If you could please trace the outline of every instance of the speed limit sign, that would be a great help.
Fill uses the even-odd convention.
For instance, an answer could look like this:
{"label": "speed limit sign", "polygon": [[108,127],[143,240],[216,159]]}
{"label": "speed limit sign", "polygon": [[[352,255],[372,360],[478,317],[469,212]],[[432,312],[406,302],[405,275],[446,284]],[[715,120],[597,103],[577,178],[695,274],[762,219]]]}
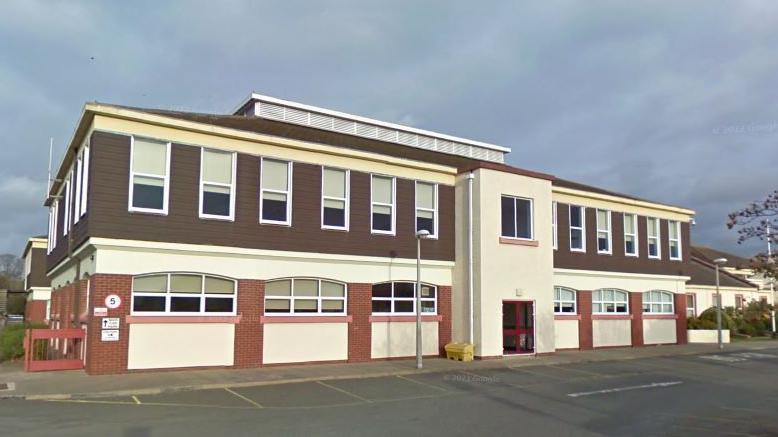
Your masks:
{"label": "speed limit sign", "polygon": [[113,294],[109,295],[105,298],[105,304],[107,308],[111,309],[115,309],[120,307],[121,303],[121,299],[118,295]]}

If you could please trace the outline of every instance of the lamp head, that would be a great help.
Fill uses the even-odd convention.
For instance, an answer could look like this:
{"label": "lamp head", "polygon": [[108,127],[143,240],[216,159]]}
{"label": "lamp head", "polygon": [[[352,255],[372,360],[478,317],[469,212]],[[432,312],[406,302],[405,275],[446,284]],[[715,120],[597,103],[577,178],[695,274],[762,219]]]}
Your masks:
{"label": "lamp head", "polygon": [[729,261],[725,258],[716,258],[718,259],[714,259],[713,262],[718,265],[722,265],[727,263]]}
{"label": "lamp head", "polygon": [[421,239],[425,239],[429,238],[430,234],[431,233],[427,230],[423,229],[416,232],[416,238]]}

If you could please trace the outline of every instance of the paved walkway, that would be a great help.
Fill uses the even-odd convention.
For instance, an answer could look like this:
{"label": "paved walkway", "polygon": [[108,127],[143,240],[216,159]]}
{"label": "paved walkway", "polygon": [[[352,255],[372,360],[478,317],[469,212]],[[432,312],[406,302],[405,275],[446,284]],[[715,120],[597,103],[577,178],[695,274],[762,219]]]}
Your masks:
{"label": "paved walkway", "polygon": [[[89,396],[147,395],[186,390],[233,387],[247,387],[298,382],[381,377],[386,376],[527,366],[537,366],[635,359],[668,356],[712,353],[717,351],[716,345],[697,344],[680,346],[650,346],[638,348],[623,348],[592,351],[566,351],[547,356],[531,357],[515,357],[466,363],[437,358],[425,359],[423,371],[415,369],[415,360],[398,360],[348,364],[296,365],[235,370],[229,369],[148,372],[114,375],[88,376],[84,371],[73,371],[25,373],[18,362],[0,365],[0,384],[9,384],[9,390],[0,390],[0,398],[51,399],[67,399]],[[725,346],[726,351],[757,350],[775,346],[775,341],[737,343]]]}

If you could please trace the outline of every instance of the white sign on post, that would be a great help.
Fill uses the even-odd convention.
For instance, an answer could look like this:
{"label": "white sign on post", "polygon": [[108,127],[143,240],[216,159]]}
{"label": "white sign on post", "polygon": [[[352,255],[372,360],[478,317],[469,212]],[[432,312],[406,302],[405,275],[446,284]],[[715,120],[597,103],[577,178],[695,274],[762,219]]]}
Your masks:
{"label": "white sign on post", "polygon": [[103,318],[102,319],[102,329],[106,330],[107,329],[119,329],[120,325],[120,318],[111,318],[105,317]]}
{"label": "white sign on post", "polygon": [[101,341],[107,342],[118,341],[119,341],[119,330],[117,329],[115,330],[102,330],[101,333]]}
{"label": "white sign on post", "polygon": [[103,316],[107,316],[108,314],[107,308],[103,307],[95,307],[94,310],[94,316],[99,317]]}
{"label": "white sign on post", "polygon": [[120,297],[119,296],[115,294],[110,294],[112,295],[108,295],[105,299],[105,304],[107,308],[111,309],[115,309],[120,307],[122,302]]}

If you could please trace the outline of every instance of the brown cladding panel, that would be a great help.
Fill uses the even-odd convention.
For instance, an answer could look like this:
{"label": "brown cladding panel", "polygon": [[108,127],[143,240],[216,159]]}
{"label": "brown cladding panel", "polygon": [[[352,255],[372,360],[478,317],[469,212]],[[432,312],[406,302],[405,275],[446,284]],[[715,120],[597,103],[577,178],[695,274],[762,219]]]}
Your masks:
{"label": "brown cladding panel", "polygon": [[30,248],[31,264],[31,268],[27,280],[27,287],[50,287],[50,279],[46,276],[47,266],[46,248]]}
{"label": "brown cladding panel", "polygon": [[[198,218],[200,148],[173,143],[171,154],[170,200],[168,216],[127,212],[129,157],[129,137],[97,132],[92,143],[92,162],[102,171],[92,173],[93,191],[90,201],[91,205],[90,235],[96,237],[213,245],[278,250],[373,256],[415,257],[414,218],[414,182],[406,179],[397,179],[397,236],[374,235],[370,234],[370,178],[368,174],[351,170],[350,231],[321,230],[321,166],[311,164],[293,163],[292,226],[259,224],[259,177],[260,157],[238,153],[235,222]],[[453,224],[454,187],[439,185],[440,220],[440,239],[425,242],[423,247],[425,259],[454,260]]]}

